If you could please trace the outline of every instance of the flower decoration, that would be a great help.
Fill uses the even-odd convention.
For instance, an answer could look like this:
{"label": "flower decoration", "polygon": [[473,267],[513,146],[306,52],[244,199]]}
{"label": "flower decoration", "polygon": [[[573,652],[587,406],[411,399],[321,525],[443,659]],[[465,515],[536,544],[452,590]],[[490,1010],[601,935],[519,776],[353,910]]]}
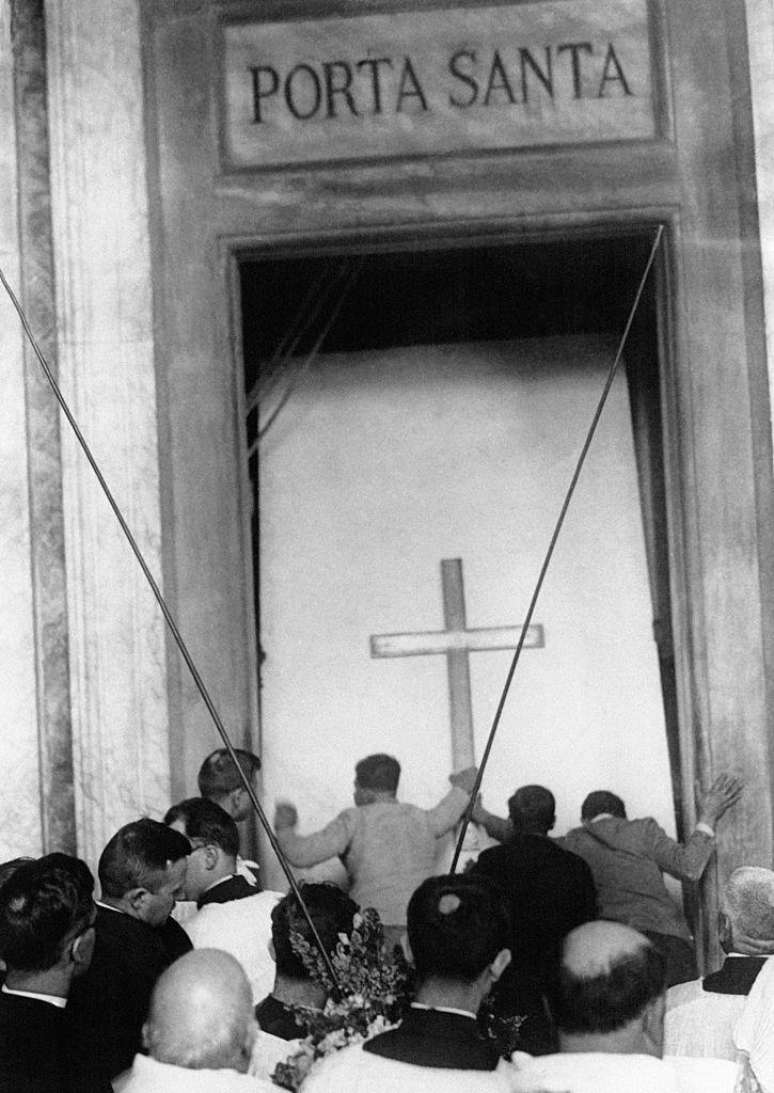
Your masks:
{"label": "flower decoration", "polygon": [[330,994],[323,1011],[300,1010],[297,1017],[307,1034],[298,1051],[278,1065],[272,1077],[274,1083],[288,1090],[297,1091],[314,1061],[343,1047],[363,1041],[397,1023],[408,1008],[413,993],[411,970],[399,946],[395,946],[392,953],[385,952],[383,928],[378,914],[373,908],[367,908],[355,915],[350,936],[342,934],[331,960],[340,988],[335,990],[325,963],[316,946],[297,932],[291,932],[291,943],[314,980],[326,987]]}

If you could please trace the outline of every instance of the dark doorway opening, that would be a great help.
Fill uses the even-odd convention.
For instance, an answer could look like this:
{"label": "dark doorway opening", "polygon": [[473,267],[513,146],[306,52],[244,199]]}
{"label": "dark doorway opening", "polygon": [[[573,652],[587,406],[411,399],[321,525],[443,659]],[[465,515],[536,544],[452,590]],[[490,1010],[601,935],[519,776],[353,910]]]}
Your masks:
{"label": "dark doorway opening", "polygon": [[[632,230],[597,236],[537,238],[512,242],[470,240],[440,245],[421,244],[321,249],[272,255],[247,253],[238,256],[250,479],[254,493],[252,525],[256,624],[260,635],[260,598],[258,496],[258,438],[264,422],[289,397],[305,362],[312,354],[426,344],[531,338],[555,335],[604,334],[621,338],[652,243],[651,231]],[[625,358],[633,425],[653,613],[654,638],[657,644],[678,837],[682,836],[683,817],[674,649],[672,635],[662,414],[658,277],[650,275],[627,342]],[[311,318],[307,324],[299,320],[305,309]]]}

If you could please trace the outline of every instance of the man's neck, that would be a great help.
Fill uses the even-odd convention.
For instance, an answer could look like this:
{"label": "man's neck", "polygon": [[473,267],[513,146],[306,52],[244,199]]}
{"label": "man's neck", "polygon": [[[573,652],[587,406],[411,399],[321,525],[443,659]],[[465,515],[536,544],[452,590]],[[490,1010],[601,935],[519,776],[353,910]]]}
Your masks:
{"label": "man's neck", "polygon": [[216,874],[202,894],[203,895],[208,892],[216,886],[232,878],[235,873],[236,863],[232,860],[229,865],[224,866],[223,868],[215,871]]}
{"label": "man's neck", "polygon": [[64,998],[68,998],[72,977],[71,972],[60,968],[55,968],[44,971],[32,972],[8,971],[5,980],[5,985],[8,990],[47,995]]}
{"label": "man's neck", "polygon": [[394,791],[365,789],[358,789],[356,797],[356,805],[361,806],[376,803],[394,802],[396,799],[396,794]]}
{"label": "man's neck", "polygon": [[271,994],[279,1001],[287,1005],[295,1005],[313,1009],[322,1009],[328,996],[324,987],[310,980],[298,980],[277,974]]}
{"label": "man's neck", "polygon": [[643,1035],[641,1030],[626,1026],[625,1028],[611,1033],[571,1033],[559,1032],[559,1053],[601,1053],[624,1054],[645,1054],[660,1057],[660,1054],[653,1044]]}
{"label": "man's neck", "polygon": [[416,1001],[421,1004],[433,1008],[446,1008],[466,1011],[474,1015],[478,1012],[484,993],[479,982],[469,983],[430,979],[422,983],[416,994]]}

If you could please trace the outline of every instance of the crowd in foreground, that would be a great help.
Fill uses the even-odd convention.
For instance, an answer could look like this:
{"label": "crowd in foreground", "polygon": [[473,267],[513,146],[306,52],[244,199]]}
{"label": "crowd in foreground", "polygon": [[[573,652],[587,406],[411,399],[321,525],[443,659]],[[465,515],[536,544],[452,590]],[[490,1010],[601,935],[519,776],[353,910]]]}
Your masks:
{"label": "crowd in foreground", "polygon": [[[694,883],[700,878],[714,850],[715,826],[743,790],[737,779],[721,775],[703,796],[696,828],[682,844],[670,839],[652,819],[628,819],[623,801],[605,790],[590,794],[582,806],[581,825],[562,839],[551,839],[555,800],[544,786],[524,786],[511,797],[507,820],[476,806],[475,817],[497,841],[464,874],[432,876],[437,839],[454,826],[470,801],[476,771],[453,774],[451,790],[434,810],[397,802],[399,766],[390,756],[370,756],[356,767],[355,803],[319,833],[298,836],[293,805],[278,807],[274,827],[290,861],[301,867],[339,854],[349,874],[349,893],[330,883],[302,885],[301,896],[261,891],[255,865],[240,858],[237,822],[248,812],[248,797],[228,754],[216,752],[203,763],[197,796],[170,808],[163,823],[145,818],[126,825],[108,841],[98,864],[99,898],[88,866],[66,853],[11,861],[0,867],[0,1089],[42,1093],[149,1093],[278,1089],[271,1078],[308,1093],[512,1090],[527,1093],[774,1092],[774,898],[774,872],[754,866],[736,869],[725,884],[717,934],[727,957],[718,971],[699,979],[688,924],[664,886],[663,872]],[[355,988],[346,967],[371,922],[377,924],[377,964]],[[354,1036],[331,1022],[349,1006],[362,1015],[368,994],[374,1021]],[[260,769],[257,756],[237,753],[249,779]]]}

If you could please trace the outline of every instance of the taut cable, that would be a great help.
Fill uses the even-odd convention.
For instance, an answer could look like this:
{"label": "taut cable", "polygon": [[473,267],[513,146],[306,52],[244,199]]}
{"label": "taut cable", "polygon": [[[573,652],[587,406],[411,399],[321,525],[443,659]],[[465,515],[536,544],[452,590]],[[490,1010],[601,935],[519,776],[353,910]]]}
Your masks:
{"label": "taut cable", "polygon": [[456,871],[464,840],[482,782],[484,773],[511,684],[531,622],[537,602],[560,532],[600,418],[622,358],[624,348],[663,234],[663,224],[658,224],[654,240],[612,364],[573,474],[550,541],[524,621],[482,757],[468,806],[464,814],[450,869],[451,874]]}
{"label": "taut cable", "polygon": [[49,364],[36,342],[22,307],[0,267],[0,279],[18,315],[25,333],[58,402],[81,448],[85,455],[152,591],[177,646],[226,749],[234,764],[256,814],[303,913],[336,990],[340,990],[339,981],[329,955],[324,946],[287,861],[249,779],[242,768],[224,725],[160,589],[73,415]]}

